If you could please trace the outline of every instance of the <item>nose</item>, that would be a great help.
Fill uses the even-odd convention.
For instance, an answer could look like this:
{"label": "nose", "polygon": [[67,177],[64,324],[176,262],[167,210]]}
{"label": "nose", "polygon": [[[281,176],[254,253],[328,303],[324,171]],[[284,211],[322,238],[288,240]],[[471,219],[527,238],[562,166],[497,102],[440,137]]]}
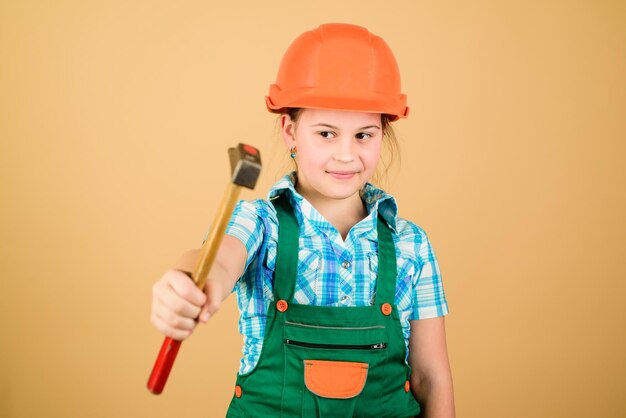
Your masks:
{"label": "nose", "polygon": [[339,141],[337,141],[335,149],[333,155],[333,159],[337,161],[346,163],[351,162],[355,159],[353,146],[352,141],[346,138]]}

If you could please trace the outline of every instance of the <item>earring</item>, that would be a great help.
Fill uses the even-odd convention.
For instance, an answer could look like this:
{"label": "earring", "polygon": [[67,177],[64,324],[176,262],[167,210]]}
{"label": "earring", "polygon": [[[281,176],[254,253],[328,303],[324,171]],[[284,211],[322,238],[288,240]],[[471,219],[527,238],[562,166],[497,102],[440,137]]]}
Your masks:
{"label": "earring", "polygon": [[297,151],[297,148],[294,146],[290,148],[290,157],[293,159],[295,159]]}

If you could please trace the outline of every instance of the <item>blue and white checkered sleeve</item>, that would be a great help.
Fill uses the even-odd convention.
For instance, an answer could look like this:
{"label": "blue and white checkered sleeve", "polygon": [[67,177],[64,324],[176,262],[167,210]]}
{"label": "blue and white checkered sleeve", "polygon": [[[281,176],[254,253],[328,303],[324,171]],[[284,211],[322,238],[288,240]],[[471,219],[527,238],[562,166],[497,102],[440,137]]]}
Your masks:
{"label": "blue and white checkered sleeve", "polygon": [[247,254],[246,269],[247,269],[261,245],[263,238],[264,225],[256,205],[252,202],[242,200],[236,205],[226,230],[226,234],[230,235],[240,240],[245,246],[247,250]]}
{"label": "blue and white checkered sleeve", "polygon": [[410,319],[413,320],[424,319],[442,316],[448,314],[448,307],[443,287],[439,266],[432,247],[425,232],[418,227],[418,232],[415,237],[415,242],[419,263],[418,270],[413,280],[413,309]]}

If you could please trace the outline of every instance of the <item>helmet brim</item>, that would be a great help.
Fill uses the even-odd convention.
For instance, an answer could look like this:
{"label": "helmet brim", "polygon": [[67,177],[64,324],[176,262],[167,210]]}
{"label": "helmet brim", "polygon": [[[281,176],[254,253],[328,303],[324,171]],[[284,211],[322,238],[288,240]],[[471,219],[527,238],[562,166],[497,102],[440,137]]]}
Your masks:
{"label": "helmet brim", "polygon": [[265,97],[266,106],[269,111],[275,113],[283,113],[290,108],[307,108],[331,110],[376,113],[389,115],[391,121],[408,117],[409,109],[406,105],[406,95],[400,95],[396,98],[390,99],[388,95],[382,94],[381,95],[371,94],[366,98],[344,96],[342,97],[334,97],[315,88],[296,89],[289,91],[281,91],[274,83],[271,87],[271,94],[281,105],[279,106],[275,104],[270,96]]}

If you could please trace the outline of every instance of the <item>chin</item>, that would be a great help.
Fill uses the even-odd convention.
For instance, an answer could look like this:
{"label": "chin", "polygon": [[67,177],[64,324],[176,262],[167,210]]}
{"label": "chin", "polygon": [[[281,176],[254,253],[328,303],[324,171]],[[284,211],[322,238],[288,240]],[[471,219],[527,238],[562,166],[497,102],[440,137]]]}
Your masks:
{"label": "chin", "polygon": [[353,186],[343,185],[334,185],[336,186],[331,186],[326,189],[325,195],[330,198],[335,199],[344,199],[349,198],[356,194],[360,191],[361,187],[358,187],[358,185]]}
{"label": "chin", "polygon": [[362,176],[357,176],[348,180],[338,180],[331,177],[319,178],[312,185],[316,192],[318,194],[330,199],[335,199],[340,200],[349,198],[359,193],[359,192],[366,183]]}

